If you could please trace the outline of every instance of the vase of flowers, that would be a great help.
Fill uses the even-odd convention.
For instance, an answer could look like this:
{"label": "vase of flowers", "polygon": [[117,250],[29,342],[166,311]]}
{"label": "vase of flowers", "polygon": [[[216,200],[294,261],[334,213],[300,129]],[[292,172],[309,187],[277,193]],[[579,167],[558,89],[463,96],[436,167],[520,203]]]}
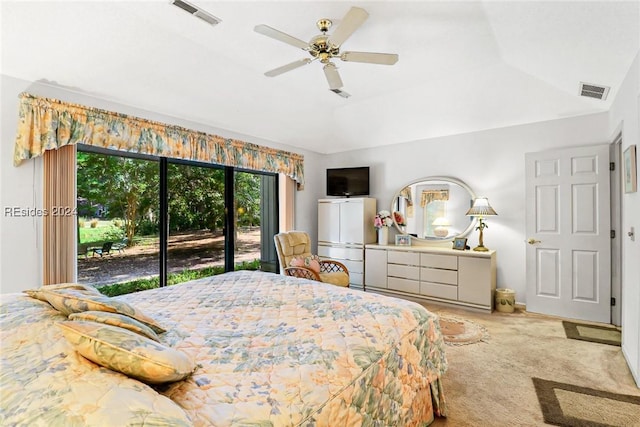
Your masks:
{"label": "vase of flowers", "polygon": [[374,226],[378,231],[378,244],[382,245],[386,245],[388,242],[388,231],[389,227],[393,224],[393,220],[389,211],[385,210],[380,210],[374,218]]}

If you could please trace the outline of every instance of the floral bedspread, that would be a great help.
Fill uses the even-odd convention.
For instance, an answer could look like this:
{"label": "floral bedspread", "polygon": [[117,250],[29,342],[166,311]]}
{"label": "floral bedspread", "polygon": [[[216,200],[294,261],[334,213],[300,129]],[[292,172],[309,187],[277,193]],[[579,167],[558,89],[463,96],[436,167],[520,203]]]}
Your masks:
{"label": "floral bedspread", "polygon": [[147,385],[118,373],[101,367],[83,358],[70,346],[55,323],[65,321],[66,317],[48,304],[23,294],[5,294],[0,297],[0,426],[46,427],[59,426],[69,427],[104,426],[189,426],[193,423],[182,408]]}
{"label": "floral bedspread", "polygon": [[375,425],[398,426],[427,425],[435,415],[445,415],[444,399],[439,379],[446,369],[444,347],[436,316],[417,303],[271,273],[241,271],[194,281],[179,285],[119,297],[154,317],[169,331],[161,336],[161,341],[190,355],[199,366],[191,378],[157,389],[184,409],[196,425],[235,426],[346,426]]}
{"label": "floral bedspread", "polygon": [[19,294],[0,295],[0,425],[15,426],[209,426],[415,426],[428,424],[435,415],[445,415],[445,403],[439,379],[446,369],[444,347],[436,316],[416,303],[290,277],[260,272],[235,272],[173,286],[118,297],[157,320],[168,332],[159,335],[162,342],[186,353],[199,365],[193,375],[186,380],[162,386],[150,386],[90,362],[75,352],[54,324],[67,319],[47,303]]}

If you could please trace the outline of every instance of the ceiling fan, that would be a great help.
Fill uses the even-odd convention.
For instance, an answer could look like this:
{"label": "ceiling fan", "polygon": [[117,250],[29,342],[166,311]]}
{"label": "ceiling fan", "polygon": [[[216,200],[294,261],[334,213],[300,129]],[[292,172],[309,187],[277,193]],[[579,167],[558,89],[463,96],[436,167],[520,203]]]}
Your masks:
{"label": "ceiling fan", "polygon": [[337,58],[346,62],[356,62],[386,65],[394,65],[398,60],[398,54],[363,52],[354,52],[350,51],[340,52],[341,45],[362,25],[369,15],[363,8],[352,7],[347,13],[332,34],[326,34],[332,25],[332,21],[328,19],[319,19],[316,24],[321,33],[311,39],[308,43],[304,41],[263,24],[255,26],[254,30],[259,33],[299,48],[309,53],[312,58],[304,58],[266,72],[266,76],[273,77],[295,69],[317,60],[324,64],[323,68],[330,90],[345,98],[351,96],[342,90],[343,83],[336,66],[331,60]]}

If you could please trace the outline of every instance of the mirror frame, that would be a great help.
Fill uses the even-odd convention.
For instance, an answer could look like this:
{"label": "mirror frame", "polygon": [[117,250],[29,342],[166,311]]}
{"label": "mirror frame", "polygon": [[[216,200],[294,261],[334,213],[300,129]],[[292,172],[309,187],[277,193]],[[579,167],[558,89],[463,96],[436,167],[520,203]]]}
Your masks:
{"label": "mirror frame", "polygon": [[[395,201],[400,196],[400,192],[405,188],[412,185],[424,182],[433,181],[442,181],[461,186],[464,189],[471,195],[471,201],[475,200],[477,197],[474,191],[464,182],[456,178],[445,176],[430,176],[415,180],[401,187],[395,194],[391,202],[390,212],[394,212]],[[415,237],[411,236],[412,241],[416,241],[422,244],[440,245],[444,242],[448,244],[454,240],[452,239],[428,239]],[[474,216],[470,222],[468,227],[455,237],[466,237],[473,231],[477,224],[477,217]],[[397,223],[394,216],[392,214],[394,226],[400,235],[407,235],[400,227]]]}

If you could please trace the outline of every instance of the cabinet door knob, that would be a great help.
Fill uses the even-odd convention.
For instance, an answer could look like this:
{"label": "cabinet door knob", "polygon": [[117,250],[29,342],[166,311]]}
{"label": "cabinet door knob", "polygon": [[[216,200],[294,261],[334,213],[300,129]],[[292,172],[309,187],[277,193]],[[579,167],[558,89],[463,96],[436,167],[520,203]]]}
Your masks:
{"label": "cabinet door knob", "polygon": [[537,243],[541,243],[541,241],[539,240],[537,240],[533,238],[529,238],[527,242],[528,244],[533,245]]}

